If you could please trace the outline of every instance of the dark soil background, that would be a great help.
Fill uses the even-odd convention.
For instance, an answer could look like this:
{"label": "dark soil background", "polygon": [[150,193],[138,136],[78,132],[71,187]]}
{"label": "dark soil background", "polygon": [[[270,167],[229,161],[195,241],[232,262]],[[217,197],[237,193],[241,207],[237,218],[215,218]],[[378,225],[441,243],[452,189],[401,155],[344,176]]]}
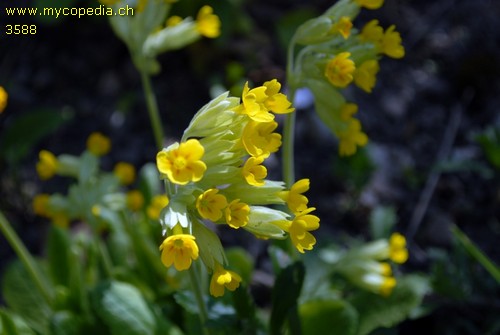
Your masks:
{"label": "dark soil background", "polygon": [[[395,24],[403,39],[407,55],[401,60],[383,58],[376,88],[370,96],[354,88],[346,93],[359,105],[359,116],[371,142],[364,151],[372,168],[350,167],[348,161],[338,159],[336,141],[317,119],[311,106],[298,110],[297,146],[297,178],[311,178],[310,202],[315,205],[322,222],[321,241],[337,240],[346,235],[369,237],[368,220],[373,209],[380,205],[394,206],[397,214],[397,229],[409,237],[411,258],[404,271],[428,271],[431,267],[427,250],[434,247],[452,250],[451,225],[458,225],[495,263],[500,264],[500,179],[498,171],[488,160],[474,136],[489,127],[500,125],[500,1],[482,0],[402,1],[386,0],[384,7],[377,11],[364,11],[355,23],[358,27],[376,17],[384,27]],[[36,193],[64,190],[65,185],[58,179],[41,183],[36,175],[35,166],[39,150],[47,149],[57,154],[65,153],[78,154],[84,149],[87,136],[93,131],[100,131],[111,137],[114,148],[103,164],[110,169],[117,160],[129,161],[138,167],[154,160],[156,150],[142,93],[140,78],[131,61],[125,45],[114,36],[105,17],[68,18],[49,24],[38,23],[36,36],[9,36],[4,34],[6,23],[31,24],[27,18],[7,17],[0,12],[0,83],[9,93],[8,107],[0,117],[0,138],[19,116],[41,109],[57,111],[68,117],[64,125],[34,144],[15,166],[0,156],[0,209],[11,220],[22,239],[34,254],[42,254],[47,223],[34,216],[30,201]],[[223,2],[227,5],[240,3],[245,12],[233,21],[219,40],[203,40],[182,50],[160,56],[163,72],[153,78],[168,142],[179,138],[194,113],[210,99],[209,90],[215,82],[230,86],[237,83],[228,76],[230,65],[237,63],[245,70],[242,76],[258,84],[275,77],[284,81],[285,55],[277,28],[287,12],[302,10],[319,14],[334,1],[241,0]],[[403,324],[400,333],[412,334],[424,330],[444,334],[445,324],[462,318],[470,319],[471,326],[458,327],[460,334],[481,334],[483,313],[500,315],[500,299],[497,294],[475,304],[444,305],[431,316]],[[0,237],[0,271],[15,255],[4,239]],[[223,236],[228,244],[242,243],[261,256],[263,248]],[[279,178],[279,165],[275,166],[273,177]],[[479,276],[489,276],[478,265]],[[89,6],[87,2],[81,1],[74,5]],[[212,1],[215,8],[223,6]]]}

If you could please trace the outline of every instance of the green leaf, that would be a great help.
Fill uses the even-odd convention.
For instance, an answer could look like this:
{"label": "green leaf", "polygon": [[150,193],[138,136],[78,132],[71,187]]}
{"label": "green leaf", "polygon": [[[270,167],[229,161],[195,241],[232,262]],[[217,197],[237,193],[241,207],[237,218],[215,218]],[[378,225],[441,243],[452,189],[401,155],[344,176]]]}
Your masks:
{"label": "green leaf", "polygon": [[8,163],[14,165],[18,164],[32,149],[42,138],[52,133],[71,118],[71,114],[59,111],[49,110],[40,110],[27,113],[15,118],[5,126],[0,137],[0,156],[4,156]]}
{"label": "green leaf", "polygon": [[35,284],[21,262],[15,260],[7,269],[4,275],[2,290],[4,299],[8,307],[14,312],[18,314],[25,320],[27,324],[37,332],[43,334],[47,334],[48,322],[52,313],[51,309],[45,302],[45,300],[36,288]]}
{"label": "green leaf", "polygon": [[132,285],[120,282],[112,281],[98,287],[93,293],[92,303],[98,315],[110,329],[112,335],[154,335],[156,331],[155,318],[153,314],[139,290]]}
{"label": "green leaf", "polygon": [[362,335],[368,334],[379,327],[392,327],[410,317],[413,311],[421,304],[423,297],[429,290],[429,286],[426,278],[416,275],[412,275],[399,279],[396,287],[390,296],[385,297],[361,290],[350,299],[350,303],[357,309],[359,316],[359,326],[357,334]]}
{"label": "green leaf", "polygon": [[47,247],[48,268],[52,281],[57,285],[61,285],[68,286],[70,273],[69,266],[69,258],[68,251],[70,248],[70,243],[67,231],[54,225],[52,225],[49,232]]}
{"label": "green leaf", "polygon": [[26,323],[21,317],[15,314],[9,312],[5,310],[0,310],[0,334],[5,335],[35,335],[35,333]]}
{"label": "green leaf", "polygon": [[300,305],[299,312],[302,324],[302,333],[305,335],[325,334],[348,335],[356,335],[358,316],[357,312],[348,302],[340,300],[316,300]]}
{"label": "green leaf", "polygon": [[159,173],[155,164],[151,163],[147,163],[141,168],[139,172],[139,188],[144,196],[145,198],[145,203],[149,203],[152,197],[160,193],[160,182]]}
{"label": "green leaf", "polygon": [[259,327],[256,316],[256,311],[257,309],[254,301],[247,287],[242,284],[239,288],[232,293],[233,300],[233,304],[236,311],[239,323],[240,334],[256,334]]}
{"label": "green leaf", "polygon": [[372,239],[375,240],[389,237],[394,226],[396,222],[396,212],[394,206],[378,206],[371,212],[370,219],[370,224]]}
{"label": "green leaf", "polygon": [[88,181],[89,181],[89,179],[97,174],[99,166],[99,161],[98,157],[87,151],[85,151],[81,156],[81,163],[79,173],[79,179],[80,183],[84,183]]}
{"label": "green leaf", "polygon": [[283,326],[288,315],[297,308],[297,299],[299,298],[305,274],[305,270],[304,265],[300,262],[295,262],[281,271],[276,279],[272,295],[272,303],[273,303],[270,320],[270,328],[271,334],[282,334]]}

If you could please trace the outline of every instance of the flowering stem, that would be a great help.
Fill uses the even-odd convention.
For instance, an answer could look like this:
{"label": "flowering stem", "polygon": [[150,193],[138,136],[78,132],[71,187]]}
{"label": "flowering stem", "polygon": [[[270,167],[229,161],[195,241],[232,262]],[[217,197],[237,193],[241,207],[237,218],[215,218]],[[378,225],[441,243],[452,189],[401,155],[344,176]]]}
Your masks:
{"label": "flowering stem", "polygon": [[203,294],[200,286],[200,282],[197,269],[196,268],[196,264],[192,264],[189,269],[189,273],[191,284],[196,301],[198,305],[199,312],[199,316],[203,333],[205,335],[209,335],[209,331],[205,326],[206,322],[208,319],[208,314],[206,306],[203,298]]}
{"label": "flowering stem", "polygon": [[148,74],[141,70],[141,78],[143,86],[148,111],[156,143],[158,150],[161,150],[163,147],[163,139],[164,135],[158,107],[156,99],[154,92],[152,88],[151,79]]}
{"label": "flowering stem", "polygon": [[42,273],[38,267],[34,259],[22,242],[4,215],[0,211],[0,229],[8,242],[14,250],[22,262],[35,284],[46,301],[50,305],[52,301],[50,290],[49,286],[48,286]]}
{"label": "flowering stem", "polygon": [[[295,122],[296,118],[295,113],[297,112],[293,112],[286,115],[283,132],[283,178],[287,187],[291,187],[295,180],[294,153],[294,144]],[[290,91],[289,94],[289,99],[293,104],[296,90],[296,85],[293,73],[294,57],[295,35],[290,42],[288,49],[287,60],[287,79]]]}

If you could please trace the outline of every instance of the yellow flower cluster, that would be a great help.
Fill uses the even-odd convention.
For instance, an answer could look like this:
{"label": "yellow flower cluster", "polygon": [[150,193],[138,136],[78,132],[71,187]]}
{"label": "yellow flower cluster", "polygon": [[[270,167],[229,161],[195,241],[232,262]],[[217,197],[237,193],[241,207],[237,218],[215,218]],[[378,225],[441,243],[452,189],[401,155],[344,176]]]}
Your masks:
{"label": "yellow flower cluster", "polygon": [[361,122],[351,117],[346,119],[341,118],[343,105],[347,104],[341,90],[353,84],[367,93],[371,93],[376,84],[376,77],[380,69],[379,60],[383,54],[392,58],[402,58],[405,52],[400,35],[393,24],[386,30],[379,26],[377,20],[371,21],[359,31],[353,28],[353,21],[359,13],[362,8],[377,9],[383,5],[384,0],[340,0],[322,15],[308,21],[298,28],[293,40],[297,44],[303,46],[291,68],[298,81],[311,90],[315,98],[316,111],[322,120],[339,139],[339,154],[344,156],[354,154],[358,148],[367,144],[369,138],[363,133]]}
{"label": "yellow flower cluster", "polygon": [[350,250],[338,265],[337,270],[344,275],[355,284],[365,289],[384,296],[390,295],[397,283],[396,279],[393,275],[391,266],[388,261],[391,261],[396,264],[402,264],[406,262],[408,258],[408,251],[406,247],[406,240],[404,236],[398,233],[393,233],[388,240],[382,239],[366,244],[359,248]]}
{"label": "yellow flower cluster", "polygon": [[[184,133],[180,143],[175,142],[157,154],[156,161],[161,178],[166,179],[169,185],[169,202],[159,219],[167,236],[161,247],[163,264],[173,266],[178,270],[188,269],[192,261],[200,257],[211,274],[210,293],[215,296],[223,295],[224,289],[235,290],[242,278],[237,274],[224,268],[226,262],[223,249],[217,236],[203,225],[204,220],[236,229],[244,229],[262,239],[276,238],[283,239],[289,236],[298,251],[311,250],[316,241],[310,232],[319,228],[319,218],[311,214],[314,208],[307,208],[308,199],[302,194],[309,189],[309,180],[301,180],[294,184],[290,190],[286,190],[283,182],[268,180],[264,161],[281,146],[281,135],[275,132],[278,125],[274,119],[276,114],[290,113],[294,111],[291,103],[281,91],[281,84],[274,79],[252,89],[245,83],[241,100],[224,93],[207,104],[197,113]],[[292,220],[287,212],[265,206],[286,204],[293,215]]]}

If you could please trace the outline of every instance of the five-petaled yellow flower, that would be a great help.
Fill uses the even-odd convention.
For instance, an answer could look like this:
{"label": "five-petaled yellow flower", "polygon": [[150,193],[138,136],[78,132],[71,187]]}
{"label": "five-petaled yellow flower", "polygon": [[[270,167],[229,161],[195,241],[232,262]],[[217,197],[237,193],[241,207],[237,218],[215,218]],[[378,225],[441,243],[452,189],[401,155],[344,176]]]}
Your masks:
{"label": "five-petaled yellow flower", "polygon": [[58,165],[58,161],[55,155],[50,152],[46,150],[41,150],[39,154],[39,160],[36,165],[36,169],[39,176],[42,180],[47,180],[51,178],[56,174]]}
{"label": "five-petaled yellow flower", "polygon": [[348,121],[347,127],[343,130],[338,132],[339,144],[339,154],[342,156],[346,156],[353,155],[356,151],[357,146],[362,147],[368,143],[368,138],[366,134],[362,130],[360,121],[353,118]]}
{"label": "five-petaled yellow flower", "polygon": [[343,16],[334,24],[330,30],[330,33],[338,33],[342,35],[344,39],[347,39],[350,35],[352,26],[353,26],[352,22],[350,18],[346,16]]}
{"label": "five-petaled yellow flower", "polygon": [[265,184],[264,180],[267,175],[267,170],[265,166],[259,164],[263,163],[264,159],[261,155],[260,157],[249,157],[245,163],[242,169],[242,174],[245,179],[249,185],[256,186],[262,186]]}
{"label": "five-petaled yellow flower", "polygon": [[[138,190],[132,190],[126,193],[126,203],[128,208],[133,211],[138,211],[143,207],[144,203],[144,197],[142,193]],[[156,213],[150,213],[153,215],[153,219],[157,219],[159,216],[159,212],[157,216]],[[162,205],[162,208],[166,206],[166,205]],[[167,199],[167,203],[168,205],[168,197]]]}
{"label": "five-petaled yellow flower", "polygon": [[94,132],[92,133],[91,133],[87,140],[87,149],[92,153],[97,156],[101,156],[105,155],[110,152],[111,146],[111,142],[109,138],[98,132]]}
{"label": "five-petaled yellow flower", "polygon": [[288,207],[292,213],[298,213],[303,211],[307,209],[308,198],[302,194],[309,190],[310,183],[309,179],[301,179],[293,184],[289,191],[281,191],[279,194],[280,198],[281,198],[286,202]]}
{"label": "five-petaled yellow flower", "polygon": [[344,88],[352,82],[353,78],[353,74],[355,70],[355,63],[349,58],[351,54],[348,52],[341,52],[327,63],[324,74],[331,84],[335,86],[340,88]]}
{"label": "five-petaled yellow flower", "polygon": [[312,249],[316,242],[315,237],[309,232],[319,228],[319,223],[320,219],[316,216],[311,214],[310,213],[316,209],[313,206],[297,214],[294,219],[290,223],[288,230],[291,240],[293,244],[297,249],[300,253],[304,253],[304,250],[312,250]]}
{"label": "five-petaled yellow flower", "polygon": [[227,200],[224,195],[218,194],[219,190],[214,188],[212,188],[199,195],[196,202],[196,207],[201,217],[208,219],[214,222],[218,221],[223,215],[223,209],[228,205]]}
{"label": "five-petaled yellow flower", "polygon": [[239,286],[242,279],[237,273],[224,269],[220,264],[216,263],[215,267],[210,283],[210,294],[215,297],[219,297],[224,295],[225,289],[226,288],[232,291],[236,290]]}
{"label": "five-petaled yellow flower", "polygon": [[249,216],[250,208],[247,204],[239,201],[239,199],[234,199],[236,200],[231,201],[225,209],[225,219],[227,224],[231,227],[237,229],[243,227],[247,224],[249,220]]}
{"label": "five-petaled yellow flower", "polygon": [[399,32],[395,31],[395,26],[391,25],[385,32],[382,38],[381,43],[382,52],[388,56],[392,58],[398,59],[404,57],[405,53],[405,50],[401,43],[403,43]]}
{"label": "five-petaled yellow flower", "polygon": [[367,60],[357,67],[354,73],[354,80],[355,84],[366,92],[370,94],[372,90],[376,83],[376,75],[379,71],[380,68],[377,60]]}
{"label": "five-petaled yellow flower", "polygon": [[199,249],[195,241],[195,237],[193,235],[185,234],[176,234],[168,237],[164,240],[159,249],[162,251],[161,258],[162,263],[167,267],[174,266],[178,271],[187,270],[191,265],[193,260],[197,259],[199,255]]}
{"label": "five-petaled yellow flower", "polygon": [[202,179],[204,173],[207,168],[206,164],[201,159],[204,154],[204,148],[197,139],[189,139],[188,141],[181,143],[176,143],[165,149],[157,154],[157,166],[159,171],[163,174],[167,176],[170,181],[176,184],[184,185],[192,181],[196,182]]}
{"label": "five-petaled yellow flower", "polygon": [[260,157],[267,158],[272,153],[277,152],[281,144],[281,135],[273,132],[277,127],[278,123],[274,121],[270,122],[258,122],[250,120],[244,128],[241,140],[248,154],[255,157]]}

